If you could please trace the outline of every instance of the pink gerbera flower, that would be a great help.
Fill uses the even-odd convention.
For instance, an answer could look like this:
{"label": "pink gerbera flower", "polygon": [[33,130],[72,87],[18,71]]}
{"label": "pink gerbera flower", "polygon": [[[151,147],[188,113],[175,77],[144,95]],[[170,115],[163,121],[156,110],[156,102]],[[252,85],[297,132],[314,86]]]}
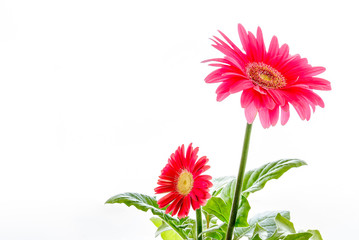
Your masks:
{"label": "pink gerbera flower", "polygon": [[258,112],[263,128],[267,128],[276,125],[279,118],[279,114],[281,111],[281,125],[286,124],[289,118],[289,104],[291,104],[297,112],[302,120],[309,120],[311,115],[311,107],[314,113],[316,106],[324,107],[324,101],[312,90],[331,90],[330,82],[324,79],[315,76],[325,71],[325,67],[314,67],[309,64],[306,58],[301,58],[298,54],[293,56],[289,54],[289,48],[287,44],[279,46],[277,37],[273,36],[267,51],[265,46],[261,29],[258,26],[256,38],[251,32],[247,33],[243,26],[239,23],[238,28],[239,35],[244,51],[243,53],[226,35],[219,31],[225,41],[215,37],[213,46],[224,54],[224,58],[216,58],[207,60],[203,62],[211,62],[210,66],[219,67],[205,78],[206,83],[221,83],[216,91],[217,95],[217,101],[221,101],[231,94],[243,91],[241,98],[241,105],[245,110],[245,115],[248,123],[252,124]]}
{"label": "pink gerbera flower", "polygon": [[172,212],[172,216],[178,213],[178,217],[181,218],[185,217],[189,214],[190,206],[195,210],[205,205],[210,196],[209,192],[209,188],[212,187],[211,176],[207,175],[200,175],[211,167],[205,164],[208,162],[208,158],[204,156],[197,160],[198,147],[193,150],[192,144],[190,144],[185,154],[185,150],[184,145],[178,148],[170,157],[167,164],[162,171],[158,181],[159,187],[155,188],[155,192],[158,194],[163,193],[169,193],[157,201],[160,208],[164,208],[165,206],[169,205],[166,210],[166,214]]}

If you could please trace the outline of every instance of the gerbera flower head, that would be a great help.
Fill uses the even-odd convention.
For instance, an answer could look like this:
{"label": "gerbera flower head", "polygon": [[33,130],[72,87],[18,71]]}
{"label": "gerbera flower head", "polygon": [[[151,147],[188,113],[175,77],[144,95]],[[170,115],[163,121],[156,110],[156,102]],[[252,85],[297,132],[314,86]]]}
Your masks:
{"label": "gerbera flower head", "polygon": [[178,214],[178,218],[182,218],[188,216],[190,209],[190,205],[195,210],[206,204],[207,200],[211,197],[209,193],[209,188],[212,187],[211,176],[201,174],[211,167],[207,165],[208,159],[205,155],[197,160],[198,147],[194,149],[193,148],[191,143],[185,152],[184,145],[180,146],[170,157],[166,165],[161,172],[158,182],[158,186],[155,190],[156,194],[167,193],[165,196],[158,200],[158,204],[161,209],[167,206],[166,213],[172,212],[172,216]]}
{"label": "gerbera flower head", "polygon": [[316,106],[324,107],[324,101],[312,90],[331,90],[330,82],[316,76],[325,71],[325,67],[314,67],[309,64],[306,58],[301,58],[299,54],[293,55],[289,55],[289,48],[287,44],[279,45],[277,37],[273,35],[268,49],[266,49],[261,29],[258,26],[256,38],[252,32],[247,32],[243,26],[239,23],[238,28],[239,35],[244,51],[240,50],[226,35],[219,31],[224,40],[214,36],[214,47],[225,55],[223,58],[216,58],[207,60],[203,62],[212,62],[208,65],[218,67],[204,79],[208,83],[221,83],[216,91],[217,95],[217,101],[222,101],[231,94],[242,91],[241,100],[241,105],[245,110],[245,115],[248,123],[252,123],[258,113],[262,125],[265,129],[276,124],[281,114],[281,124],[285,125],[289,118],[289,104],[293,106],[302,120],[309,120],[311,115],[311,108],[314,112]]}

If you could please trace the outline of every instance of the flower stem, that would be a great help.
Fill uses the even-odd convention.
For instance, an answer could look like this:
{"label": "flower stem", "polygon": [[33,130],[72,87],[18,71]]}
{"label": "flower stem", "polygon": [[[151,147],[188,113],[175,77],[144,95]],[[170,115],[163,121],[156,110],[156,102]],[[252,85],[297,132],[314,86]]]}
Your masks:
{"label": "flower stem", "polygon": [[196,218],[197,234],[197,240],[201,240],[203,239],[201,234],[201,236],[199,236],[202,232],[202,215],[201,206],[200,208],[196,210]]}
{"label": "flower stem", "polygon": [[228,222],[228,227],[226,236],[225,240],[231,240],[232,238],[234,228],[236,220],[239,203],[245,171],[248,153],[252,124],[247,124],[246,129],[244,140],[240,165],[238,174],[234,196],[232,206],[229,223]]}
{"label": "flower stem", "polygon": [[206,224],[207,222],[206,227],[208,230],[210,222],[209,215],[210,214],[206,213]]}

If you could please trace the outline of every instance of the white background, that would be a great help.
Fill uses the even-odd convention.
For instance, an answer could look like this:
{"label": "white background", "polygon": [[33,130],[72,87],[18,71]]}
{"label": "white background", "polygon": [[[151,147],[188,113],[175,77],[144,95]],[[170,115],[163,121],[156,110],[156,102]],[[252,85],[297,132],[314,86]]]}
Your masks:
{"label": "white background", "polygon": [[293,109],[288,125],[263,129],[257,118],[254,123],[249,156],[248,169],[282,158],[296,157],[305,160],[310,165],[289,171],[279,180],[272,181],[261,191],[248,197],[252,206],[251,215],[266,210],[290,210],[296,229],[320,229],[325,240],[356,239],[358,223],[358,114],[358,19],[356,1],[267,1],[71,1],[0,1],[0,240],[125,239],[154,239],[155,228],[149,220],[151,215],[123,205],[103,205],[110,196],[127,191],[139,192],[153,195],[157,179],[168,158],[178,145],[192,142],[201,148],[199,154],[209,156],[211,168],[209,172],[213,177],[237,174],[245,126],[244,113],[240,106],[240,94],[232,95],[221,103],[216,102],[215,90],[217,86],[204,83],[203,79],[213,69],[199,62],[205,59],[223,56],[211,47],[210,37],[221,30],[240,46],[236,23],[241,23],[249,30],[254,31],[261,25],[268,47],[271,35],[277,35],[281,44],[288,42],[291,54],[299,53],[315,66],[325,66],[328,70],[321,76],[331,81],[333,90],[329,92],[319,92],[326,104],[324,109],[318,108],[310,121],[301,121]]}

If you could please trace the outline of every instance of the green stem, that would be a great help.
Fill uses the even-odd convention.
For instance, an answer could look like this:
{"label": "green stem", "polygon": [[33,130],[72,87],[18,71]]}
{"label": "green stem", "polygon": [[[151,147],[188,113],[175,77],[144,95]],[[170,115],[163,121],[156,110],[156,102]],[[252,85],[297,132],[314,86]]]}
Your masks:
{"label": "green stem", "polygon": [[202,232],[202,215],[201,206],[200,208],[196,210],[196,218],[197,234],[197,240],[201,240],[203,239],[201,234]]}
{"label": "green stem", "polygon": [[244,141],[243,145],[242,154],[239,170],[237,178],[236,186],[235,190],[229,222],[226,236],[225,240],[231,240],[233,235],[233,232],[236,220],[239,203],[245,171],[248,153],[252,124],[247,124]]}
{"label": "green stem", "polygon": [[209,215],[210,214],[206,213],[206,223],[207,223],[206,227],[208,230],[210,222]]}

